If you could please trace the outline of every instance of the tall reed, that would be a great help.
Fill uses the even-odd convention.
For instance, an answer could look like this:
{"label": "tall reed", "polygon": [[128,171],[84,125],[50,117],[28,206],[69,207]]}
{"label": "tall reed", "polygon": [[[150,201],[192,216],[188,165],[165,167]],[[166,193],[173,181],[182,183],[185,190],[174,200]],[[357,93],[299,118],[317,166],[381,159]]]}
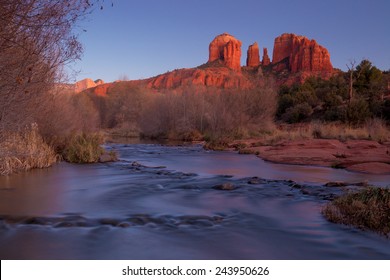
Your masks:
{"label": "tall reed", "polygon": [[0,140],[0,175],[7,175],[36,168],[45,168],[50,166],[57,161],[58,158],[53,148],[47,144],[45,142],[42,138],[39,133],[37,124],[34,123],[18,132],[7,132],[3,134]]}

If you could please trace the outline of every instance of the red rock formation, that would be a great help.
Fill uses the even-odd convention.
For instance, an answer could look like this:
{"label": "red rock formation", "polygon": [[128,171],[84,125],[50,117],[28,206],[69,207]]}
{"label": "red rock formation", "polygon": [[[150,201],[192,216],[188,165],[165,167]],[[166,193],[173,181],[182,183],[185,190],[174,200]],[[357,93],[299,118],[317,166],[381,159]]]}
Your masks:
{"label": "red rock formation", "polygon": [[88,88],[95,87],[96,85],[94,81],[91,79],[87,78],[85,79],[84,79],[75,83],[75,92],[78,93],[83,91]]}
{"label": "red rock formation", "polygon": [[291,73],[306,72],[317,72],[332,73],[333,67],[330,61],[330,56],[326,48],[322,47],[314,40],[310,40],[306,37],[293,34],[287,34],[285,33],[275,39],[272,64],[278,64],[274,70],[280,71],[287,68]]}
{"label": "red rock formation", "polygon": [[309,41],[306,37],[298,46],[297,50],[293,54],[290,58],[290,65],[292,73],[295,73],[300,71],[319,72],[333,72],[333,67],[330,61],[330,56],[327,50],[323,47],[317,44],[318,43],[314,40]]}
{"label": "red rock formation", "polygon": [[[91,80],[86,80],[77,87],[79,91],[88,87],[94,87],[89,91],[97,95],[104,96],[116,91],[117,84],[123,87],[132,86],[136,86],[158,90],[172,90],[179,92],[186,87],[192,85],[210,87],[208,86],[226,89],[244,89],[253,88],[260,85],[264,81],[262,73],[264,70],[269,72],[269,68],[264,69],[257,66],[261,65],[258,44],[255,43],[248,48],[247,66],[250,67],[244,71],[241,71],[240,61],[241,55],[241,42],[229,34],[225,33],[216,37],[209,45],[209,62],[197,68],[183,69],[173,71],[144,80],[121,82],[105,84],[98,80],[94,82]],[[273,71],[278,73],[277,78],[277,84],[291,84],[297,82],[304,82],[309,76],[316,75],[325,78],[331,77],[333,70],[330,60],[329,54],[326,49],[316,43],[316,41],[292,34],[283,34],[275,39],[275,43],[272,64],[268,55],[267,48],[263,48],[263,57],[262,66],[268,66],[269,64]],[[252,68],[258,67],[256,71],[257,75],[253,75],[254,72]],[[222,65],[227,67],[220,67]]]}
{"label": "red rock formation", "polygon": [[248,47],[246,65],[248,67],[257,67],[260,65],[260,61],[259,48],[257,42],[256,42]]}
{"label": "red rock formation", "polygon": [[207,67],[203,68],[180,69],[164,74],[146,80],[148,88],[157,89],[175,89],[183,86],[194,85],[209,86],[223,88],[248,88],[252,86],[252,84],[247,77],[246,77],[240,72],[233,72],[226,68],[220,67]]}
{"label": "red rock formation", "polygon": [[271,63],[270,59],[268,55],[268,51],[267,48],[263,48],[263,57],[262,64],[263,66],[267,66]]}
{"label": "red rock formation", "polygon": [[240,64],[241,56],[241,47],[242,43],[238,40],[232,36],[224,32],[223,34],[216,36],[209,46],[209,58],[208,62],[212,62],[218,60],[228,67],[237,71],[241,71],[241,62]]}
{"label": "red rock formation", "polygon": [[95,95],[100,96],[106,96],[109,88],[112,86],[112,83],[102,83],[104,84],[100,84],[95,87],[91,89]]}
{"label": "red rock formation", "polygon": [[96,86],[99,85],[104,84],[104,81],[102,79],[98,79],[94,81],[94,82]]}
{"label": "red rock formation", "polygon": [[275,64],[281,61],[286,58],[290,57],[292,53],[292,45],[293,37],[297,35],[291,34],[287,34],[285,33],[280,36],[276,38],[275,37],[274,43],[273,54],[273,58],[272,63]]}
{"label": "red rock formation", "polygon": [[98,85],[104,84],[104,81],[100,79],[94,81],[91,79],[88,78],[84,79],[75,83],[75,92],[78,93],[79,93],[89,88],[95,87]]}

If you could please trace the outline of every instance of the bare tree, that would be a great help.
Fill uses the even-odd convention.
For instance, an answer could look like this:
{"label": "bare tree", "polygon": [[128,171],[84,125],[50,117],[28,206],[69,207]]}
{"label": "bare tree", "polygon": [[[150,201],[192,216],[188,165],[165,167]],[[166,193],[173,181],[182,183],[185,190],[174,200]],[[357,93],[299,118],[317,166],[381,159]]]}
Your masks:
{"label": "bare tree", "polygon": [[52,89],[55,82],[59,81],[62,68],[65,64],[79,58],[82,51],[82,47],[74,33],[75,24],[89,12],[92,6],[89,0],[54,0],[50,1],[42,0],[0,0],[0,132],[6,129],[12,129],[16,124],[23,125],[34,120],[34,114],[45,108],[46,94]]}
{"label": "bare tree", "polygon": [[349,71],[349,100],[350,102],[353,98],[353,84],[354,80],[353,73],[354,75],[356,61],[355,60],[351,60],[348,65],[347,63],[346,65]]}
{"label": "bare tree", "polygon": [[361,71],[356,71],[356,60],[350,60],[349,64],[346,64],[347,67],[349,71],[349,101],[350,103],[353,98],[353,88],[355,81],[359,78]]}

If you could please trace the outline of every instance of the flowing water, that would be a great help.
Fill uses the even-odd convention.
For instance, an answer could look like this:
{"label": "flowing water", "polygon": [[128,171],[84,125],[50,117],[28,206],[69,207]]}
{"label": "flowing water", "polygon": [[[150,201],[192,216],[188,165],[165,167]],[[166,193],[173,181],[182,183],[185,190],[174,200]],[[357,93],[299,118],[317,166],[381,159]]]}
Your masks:
{"label": "flowing water", "polygon": [[378,185],[386,186],[390,181],[390,175],[369,175],[328,168],[274,164],[266,162],[252,155],[240,155],[236,153],[205,151],[199,145],[183,146],[165,146],[154,144],[112,144],[107,147],[115,149],[120,153],[120,161],[115,163],[84,165],[61,163],[51,168],[0,178],[0,259],[390,259],[390,240],[377,234],[331,223],[325,220],[321,214],[322,207],[334,196],[343,193],[343,188],[330,188],[323,185],[329,181],[345,181],[351,183],[366,181]]}

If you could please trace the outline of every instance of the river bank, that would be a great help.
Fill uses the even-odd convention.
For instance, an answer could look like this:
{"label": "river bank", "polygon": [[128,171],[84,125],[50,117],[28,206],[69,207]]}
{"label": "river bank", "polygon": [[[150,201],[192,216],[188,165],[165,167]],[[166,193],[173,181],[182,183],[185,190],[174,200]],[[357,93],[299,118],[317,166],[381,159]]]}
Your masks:
{"label": "river bank", "polygon": [[259,157],[265,160],[277,163],[320,166],[345,169],[349,171],[361,172],[373,174],[390,174],[390,142],[378,143],[377,141],[363,140],[350,140],[342,141],[335,139],[318,139],[292,140],[282,141],[271,145],[263,142],[261,139],[250,139],[248,140],[239,140],[231,142],[228,146],[228,149],[235,149],[242,153],[248,153],[255,154]]}

